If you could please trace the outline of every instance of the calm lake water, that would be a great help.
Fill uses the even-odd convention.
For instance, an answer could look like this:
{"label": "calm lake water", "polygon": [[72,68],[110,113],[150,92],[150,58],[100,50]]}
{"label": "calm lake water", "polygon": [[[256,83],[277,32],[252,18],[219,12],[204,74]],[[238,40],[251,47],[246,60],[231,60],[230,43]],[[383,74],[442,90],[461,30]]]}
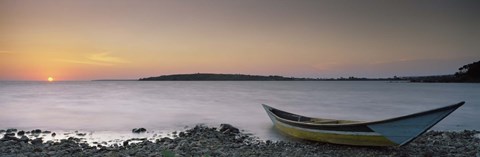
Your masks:
{"label": "calm lake water", "polygon": [[29,130],[36,128],[55,130],[74,130],[128,132],[133,128],[144,127],[150,130],[183,130],[185,126],[193,126],[197,124],[204,124],[212,126],[217,126],[222,123],[229,123],[257,136],[263,139],[278,139],[283,137],[272,128],[272,124],[261,105],[267,104],[280,109],[314,117],[360,120],[380,120],[453,104],[462,101],[467,103],[434,127],[433,130],[456,130],[473,129],[480,130],[480,84],[458,83],[393,83],[381,81],[329,81],[305,82],[299,81],[283,82],[267,81],[263,82],[251,81],[171,81],[157,82],[121,81],[47,82],[25,82],[5,81],[0,83],[0,128],[15,128]]}

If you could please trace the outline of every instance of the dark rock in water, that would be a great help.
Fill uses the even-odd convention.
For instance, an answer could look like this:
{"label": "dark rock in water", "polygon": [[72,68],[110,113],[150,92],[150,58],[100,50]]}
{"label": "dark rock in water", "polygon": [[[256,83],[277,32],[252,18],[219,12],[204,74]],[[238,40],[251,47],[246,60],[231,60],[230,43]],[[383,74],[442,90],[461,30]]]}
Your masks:
{"label": "dark rock in water", "polygon": [[19,136],[23,136],[25,133],[25,131],[21,130],[22,131],[18,131],[17,134]]}
{"label": "dark rock in water", "polygon": [[132,128],[132,133],[142,133],[146,132],[146,129],[144,128],[134,128],[133,130]]}
{"label": "dark rock in water", "polygon": [[22,130],[20,131],[18,131],[17,134],[18,136],[22,136],[26,134],[26,132]]}
{"label": "dark rock in water", "polygon": [[233,125],[227,124],[221,124],[220,127],[220,132],[225,133],[239,133],[239,129],[235,127],[231,126]]}
{"label": "dark rock in water", "polygon": [[11,136],[11,137],[15,136],[15,133],[6,133],[5,132],[4,137],[7,136]]}
{"label": "dark rock in water", "polygon": [[69,141],[80,142],[81,140],[81,139],[73,137],[70,137],[66,139]]}
{"label": "dark rock in water", "polygon": [[42,138],[37,138],[31,141],[31,142],[33,145],[42,144],[43,142]]}
{"label": "dark rock in water", "polygon": [[85,136],[87,134],[85,133],[78,133],[75,135],[80,136]]}
{"label": "dark rock in water", "polygon": [[21,136],[21,139],[20,137],[19,141],[27,143],[30,139],[26,136]]}
{"label": "dark rock in water", "polygon": [[42,133],[46,134],[50,134],[52,132],[47,130],[42,132]]}
{"label": "dark rock in water", "polygon": [[129,142],[128,140],[127,140],[123,142],[123,146],[128,146]]}
{"label": "dark rock in water", "polygon": [[50,135],[53,137],[57,136],[56,135],[56,133],[54,132]]}
{"label": "dark rock in water", "polygon": [[6,131],[2,129],[1,131],[0,129],[0,133],[2,133],[6,132]]}
{"label": "dark rock in water", "polygon": [[32,130],[31,133],[34,134],[39,134],[43,132],[39,129],[34,129],[36,130]]}
{"label": "dark rock in water", "polygon": [[7,140],[5,141],[11,140],[15,140],[15,141],[19,139],[15,137],[15,133],[7,133],[3,135],[5,136],[1,139],[3,140]]}
{"label": "dark rock in water", "polygon": [[10,128],[5,131],[8,133],[17,132],[17,129],[13,128]]}

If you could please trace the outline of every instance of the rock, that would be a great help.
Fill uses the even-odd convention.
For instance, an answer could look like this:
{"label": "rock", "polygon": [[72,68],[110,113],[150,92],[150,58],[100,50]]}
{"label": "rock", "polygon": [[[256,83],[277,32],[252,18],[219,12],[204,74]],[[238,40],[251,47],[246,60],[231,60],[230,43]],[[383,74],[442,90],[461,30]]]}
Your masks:
{"label": "rock", "polygon": [[56,133],[54,132],[50,135],[53,137],[57,136],[56,135]]}
{"label": "rock", "polygon": [[44,150],[40,149],[42,148],[36,147],[32,150],[35,152],[42,152]]}
{"label": "rock", "polygon": [[11,141],[9,140],[18,141],[18,139],[19,138],[15,137],[15,133],[5,133],[3,138],[0,140]]}
{"label": "rock", "polygon": [[110,150],[108,148],[106,149],[110,151],[105,154],[104,155],[104,156],[109,157],[113,157],[122,156],[117,153],[117,152]]}
{"label": "rock", "polygon": [[129,142],[128,140],[124,141],[123,142],[123,146],[126,146],[124,147],[128,146]]}
{"label": "rock", "polygon": [[20,137],[19,141],[27,143],[30,139],[26,136],[21,136],[21,139]]}
{"label": "rock", "polygon": [[43,142],[42,138],[37,138],[31,141],[31,142],[33,145],[42,144]]}
{"label": "rock", "polygon": [[160,142],[170,142],[173,140],[167,137],[164,137],[160,139]]}
{"label": "rock", "polygon": [[36,130],[32,130],[31,133],[34,134],[39,134],[43,132],[39,129],[34,129]]}
{"label": "rock", "polygon": [[49,140],[44,143],[44,144],[48,146],[50,146],[54,144],[56,142],[51,141],[53,140]]}
{"label": "rock", "polygon": [[80,136],[85,136],[87,134],[85,133],[78,133],[75,135]]}
{"label": "rock", "polygon": [[145,128],[134,128],[133,130],[132,128],[132,133],[143,133],[147,131]]}
{"label": "rock", "polygon": [[86,143],[81,143],[78,145],[84,149],[87,149],[91,147]]}
{"label": "rock", "polygon": [[17,132],[17,136],[23,136],[25,133],[26,132],[22,130]]}
{"label": "rock", "polygon": [[10,128],[5,131],[8,133],[12,133],[17,132],[17,129],[13,128]]}
{"label": "rock", "polygon": [[451,138],[449,137],[448,132],[447,134],[446,132],[442,134],[442,138],[448,140]]}
{"label": "rock", "polygon": [[178,136],[181,137],[185,137],[187,135],[183,132],[180,132]]}
{"label": "rock", "polygon": [[231,126],[233,125],[227,124],[221,124],[220,127],[220,132],[225,133],[239,133],[239,129],[235,127]]}
{"label": "rock", "polygon": [[77,143],[81,141],[81,139],[73,137],[70,137],[66,139],[69,141],[77,142]]}
{"label": "rock", "polygon": [[42,133],[46,134],[50,134],[52,132],[47,130],[42,132]]}
{"label": "rock", "polygon": [[5,132],[4,137],[14,137],[15,135],[15,133],[6,133]]}
{"label": "rock", "polygon": [[1,131],[0,129],[0,133],[2,133],[6,132],[6,131],[2,129]]}

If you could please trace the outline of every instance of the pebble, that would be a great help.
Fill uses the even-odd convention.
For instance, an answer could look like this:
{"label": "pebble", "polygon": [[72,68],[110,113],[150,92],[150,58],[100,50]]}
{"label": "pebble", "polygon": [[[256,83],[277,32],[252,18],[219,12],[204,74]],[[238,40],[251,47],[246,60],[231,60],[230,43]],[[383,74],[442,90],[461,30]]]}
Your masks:
{"label": "pebble", "polygon": [[233,125],[227,124],[221,124],[220,127],[220,132],[227,133],[239,133],[239,129],[232,126]]}
{"label": "pebble", "polygon": [[21,138],[19,140],[26,143],[30,140],[27,136],[21,136]]}
{"label": "pebble", "polygon": [[37,139],[33,139],[31,142],[33,145],[42,144],[43,142],[42,138],[35,138]]}

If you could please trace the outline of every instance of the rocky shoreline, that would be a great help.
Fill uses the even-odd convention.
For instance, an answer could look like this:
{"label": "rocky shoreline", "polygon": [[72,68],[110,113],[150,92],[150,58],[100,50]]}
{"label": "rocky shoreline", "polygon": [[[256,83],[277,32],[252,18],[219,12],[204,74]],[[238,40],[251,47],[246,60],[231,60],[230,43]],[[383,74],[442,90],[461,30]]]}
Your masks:
{"label": "rocky shoreline", "polygon": [[314,142],[304,141],[263,141],[253,136],[242,133],[236,128],[230,125],[222,125],[218,128],[199,125],[181,132],[174,131],[172,134],[175,138],[164,137],[153,140],[146,138],[124,140],[119,144],[106,145],[101,143],[94,145],[89,144],[81,138],[71,137],[55,141],[49,140],[45,142],[41,136],[31,136],[27,137],[26,135],[42,135],[53,136],[54,132],[37,130],[27,131],[18,131],[14,129],[0,130],[0,133],[4,135],[0,140],[0,156],[174,156],[178,157],[185,156],[476,156],[480,156],[480,144],[479,131],[469,131],[469,130],[454,132],[430,131],[421,136],[409,144],[401,147],[364,147],[348,146]]}

